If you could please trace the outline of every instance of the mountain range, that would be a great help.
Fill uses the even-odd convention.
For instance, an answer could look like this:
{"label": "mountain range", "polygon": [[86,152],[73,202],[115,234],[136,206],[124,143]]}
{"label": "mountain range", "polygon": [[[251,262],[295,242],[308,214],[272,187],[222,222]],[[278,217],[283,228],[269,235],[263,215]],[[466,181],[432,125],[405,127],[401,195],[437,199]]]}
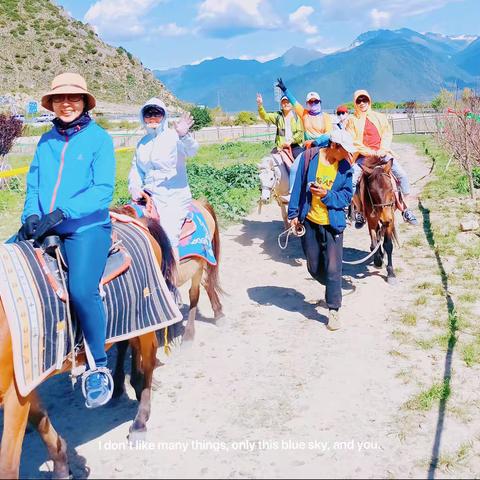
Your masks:
{"label": "mountain range", "polygon": [[349,47],[327,55],[317,51],[294,47],[278,58],[262,63],[255,60],[229,59],[222,57],[163,71],[154,70],[154,74],[178,97],[185,101],[210,107],[220,106],[227,112],[256,109],[256,92],[263,93],[265,108],[272,109],[277,108],[273,93],[273,86],[278,76],[282,77],[286,84],[302,103],[307,92],[313,90],[319,91],[325,108],[333,108],[340,103],[351,101],[354,90],[361,88],[368,89],[374,100],[383,101],[429,101],[443,88],[452,90],[465,87],[478,88],[480,84],[480,37],[467,35],[449,36],[430,32],[420,33],[409,29],[389,30],[382,29],[364,33],[355,39]]}
{"label": "mountain range", "polygon": [[176,107],[180,105],[178,101],[152,73],[138,59],[121,47],[116,48],[103,42],[90,26],[72,18],[66,11],[51,0],[0,0],[0,95],[8,94],[24,100],[24,98],[39,98],[40,94],[49,89],[51,81],[55,75],[67,71],[82,73],[86,78],[90,89],[100,100],[122,104],[140,104],[147,98],[155,95],[163,98],[167,104]]}

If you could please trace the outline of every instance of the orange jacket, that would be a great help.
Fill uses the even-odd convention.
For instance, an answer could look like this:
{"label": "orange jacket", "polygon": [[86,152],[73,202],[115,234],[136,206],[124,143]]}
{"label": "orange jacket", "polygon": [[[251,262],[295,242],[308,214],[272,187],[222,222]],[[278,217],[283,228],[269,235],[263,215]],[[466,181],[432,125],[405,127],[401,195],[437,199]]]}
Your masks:
{"label": "orange jacket", "polygon": [[[380,148],[393,155],[391,146],[393,135],[391,127],[386,115],[372,110],[371,105],[372,102],[369,93],[365,90],[357,90],[354,94],[354,114],[350,116],[347,122],[346,130],[352,135],[355,147],[357,148],[358,154],[363,156],[374,155],[376,151],[364,145],[363,142],[364,130],[366,118],[375,125],[381,138],[381,144]],[[369,97],[370,103],[367,112],[361,112],[356,102],[357,98],[362,95]]]}

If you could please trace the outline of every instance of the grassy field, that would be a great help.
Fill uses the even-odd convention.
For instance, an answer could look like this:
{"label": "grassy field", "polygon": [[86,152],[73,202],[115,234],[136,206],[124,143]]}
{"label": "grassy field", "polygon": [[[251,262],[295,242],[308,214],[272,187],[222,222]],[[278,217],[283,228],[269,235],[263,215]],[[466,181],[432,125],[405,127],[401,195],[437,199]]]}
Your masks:
{"label": "grassy field", "polygon": [[[237,220],[249,212],[258,198],[259,194],[256,165],[264,155],[271,150],[272,144],[268,142],[256,143],[242,143],[238,142],[204,146],[200,147],[198,155],[188,160],[187,166],[192,193],[195,198],[206,198],[214,207],[222,224]],[[10,179],[8,188],[0,191],[0,241],[3,241],[18,230],[25,194],[25,175]],[[129,199],[127,187],[127,179],[133,154],[133,150],[116,152],[117,166],[114,199],[114,205],[127,203]],[[21,155],[12,155],[9,159],[12,168],[28,165],[31,160],[31,156]]]}

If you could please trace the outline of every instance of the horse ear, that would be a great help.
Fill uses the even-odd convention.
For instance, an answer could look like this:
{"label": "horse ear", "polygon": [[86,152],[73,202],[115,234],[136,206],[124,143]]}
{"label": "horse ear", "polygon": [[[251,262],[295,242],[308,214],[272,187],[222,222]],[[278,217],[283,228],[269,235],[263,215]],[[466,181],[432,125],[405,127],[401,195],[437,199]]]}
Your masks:
{"label": "horse ear", "polygon": [[393,162],[393,158],[392,158],[385,164],[384,169],[385,173],[390,174],[392,168]]}
{"label": "horse ear", "polygon": [[369,167],[364,164],[359,164],[359,165],[362,170],[367,176],[371,174],[373,172],[373,168]]}

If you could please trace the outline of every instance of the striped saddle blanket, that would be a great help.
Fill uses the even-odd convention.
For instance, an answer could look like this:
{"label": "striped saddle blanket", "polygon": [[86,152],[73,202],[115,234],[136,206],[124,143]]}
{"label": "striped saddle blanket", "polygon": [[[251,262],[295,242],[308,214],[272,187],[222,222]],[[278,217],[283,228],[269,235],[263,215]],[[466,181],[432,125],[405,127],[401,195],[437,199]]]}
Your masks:
{"label": "striped saddle blanket", "polygon": [[[20,394],[26,396],[58,367],[72,350],[65,328],[68,305],[58,297],[38,262],[34,247],[30,241],[0,245],[0,296],[6,313],[12,339],[15,375]],[[104,286],[104,305],[107,317],[107,343],[124,340],[173,325],[182,320],[182,316],[164,280],[149,239],[143,229],[134,223],[114,222],[113,228],[117,238],[127,250],[132,259],[128,270]]]}

